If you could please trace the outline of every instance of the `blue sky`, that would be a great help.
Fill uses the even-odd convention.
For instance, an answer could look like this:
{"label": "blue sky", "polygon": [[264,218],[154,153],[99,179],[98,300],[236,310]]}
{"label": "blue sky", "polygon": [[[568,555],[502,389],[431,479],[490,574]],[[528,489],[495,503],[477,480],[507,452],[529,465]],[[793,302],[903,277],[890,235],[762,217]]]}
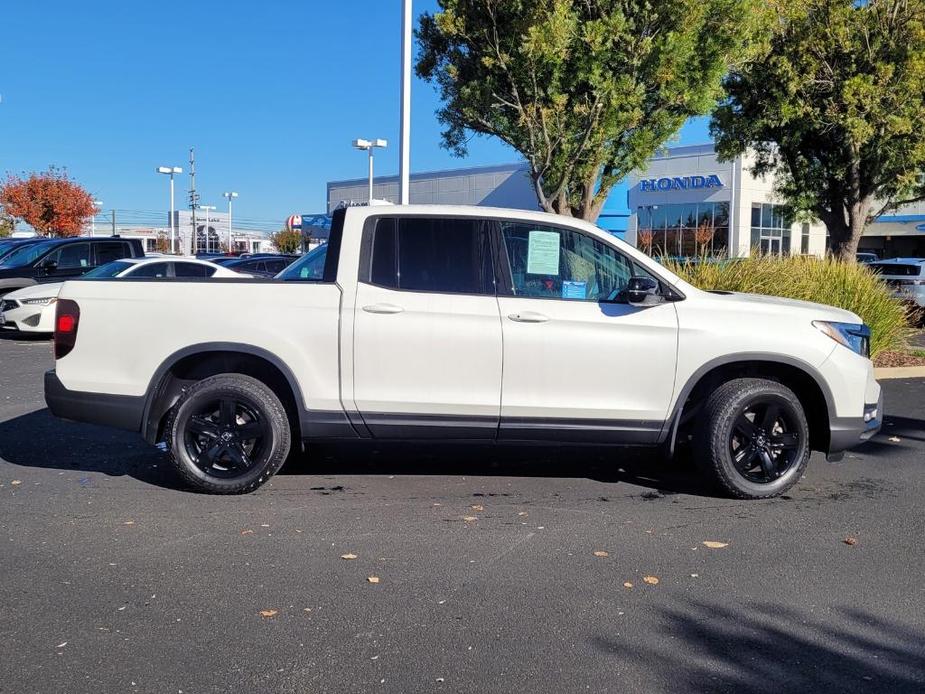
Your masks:
{"label": "blue sky", "polygon": [[[397,172],[400,0],[343,0],[339,2],[265,0],[259,3],[161,0],[155,3],[105,2],[53,2],[10,2],[3,10],[3,59],[0,73],[0,173],[40,170],[51,164],[64,167],[110,209],[165,210],[168,184],[153,171],[157,165],[178,165],[187,170],[188,147],[196,146],[198,186],[204,203],[223,207],[222,191],[237,190],[236,216],[282,221],[290,213],[323,210],[326,181],[365,176],[365,154],[349,148],[353,137],[387,137],[390,147],[376,154],[377,173]],[[439,126],[433,113],[439,104],[433,86],[416,80],[413,85],[412,171],[517,161],[517,154],[494,140],[476,137],[464,161],[439,148]],[[706,121],[697,119],[681,130],[681,143],[707,142]],[[178,208],[185,201],[188,180],[184,173],[177,183]],[[416,0],[415,13],[436,9],[433,0]],[[620,191],[610,199],[617,208],[626,197]]]}

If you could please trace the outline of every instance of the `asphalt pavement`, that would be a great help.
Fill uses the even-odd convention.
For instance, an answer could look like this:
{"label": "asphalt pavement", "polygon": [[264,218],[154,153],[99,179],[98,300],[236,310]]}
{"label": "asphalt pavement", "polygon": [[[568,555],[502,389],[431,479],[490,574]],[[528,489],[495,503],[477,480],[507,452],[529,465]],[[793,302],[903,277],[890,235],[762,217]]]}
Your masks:
{"label": "asphalt pavement", "polygon": [[925,692],[925,381],[886,381],[887,422],[883,434],[836,465],[815,454],[805,478],[783,499],[754,502],[715,498],[702,490],[684,465],[667,465],[645,452],[584,448],[329,447],[308,452],[256,493],[239,497],[206,497],[183,489],[163,453],[129,433],[58,421],[43,408],[41,374],[52,364],[50,343],[0,337],[0,693],[65,692],[493,692]]}

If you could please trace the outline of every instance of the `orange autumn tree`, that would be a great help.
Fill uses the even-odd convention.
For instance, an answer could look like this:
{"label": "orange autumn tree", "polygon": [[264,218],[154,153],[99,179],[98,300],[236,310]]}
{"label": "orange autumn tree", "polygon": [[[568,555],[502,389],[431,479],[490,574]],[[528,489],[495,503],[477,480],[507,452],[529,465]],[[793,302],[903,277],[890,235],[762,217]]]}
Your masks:
{"label": "orange autumn tree", "polygon": [[32,174],[25,178],[8,175],[7,180],[0,185],[0,204],[11,217],[25,221],[40,235],[64,237],[76,236],[80,234],[84,224],[94,213],[93,197],[82,187],[68,177],[66,171],[52,166],[45,172]]}

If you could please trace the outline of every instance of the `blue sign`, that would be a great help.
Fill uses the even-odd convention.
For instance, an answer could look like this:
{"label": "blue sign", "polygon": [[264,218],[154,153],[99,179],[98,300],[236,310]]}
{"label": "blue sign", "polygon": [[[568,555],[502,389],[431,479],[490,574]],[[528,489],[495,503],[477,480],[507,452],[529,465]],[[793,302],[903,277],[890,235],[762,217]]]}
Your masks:
{"label": "blue sign", "polygon": [[665,192],[677,190],[723,188],[724,184],[717,174],[709,174],[707,175],[697,175],[678,177],[664,177],[656,179],[644,179],[640,181],[639,188],[640,192]]}

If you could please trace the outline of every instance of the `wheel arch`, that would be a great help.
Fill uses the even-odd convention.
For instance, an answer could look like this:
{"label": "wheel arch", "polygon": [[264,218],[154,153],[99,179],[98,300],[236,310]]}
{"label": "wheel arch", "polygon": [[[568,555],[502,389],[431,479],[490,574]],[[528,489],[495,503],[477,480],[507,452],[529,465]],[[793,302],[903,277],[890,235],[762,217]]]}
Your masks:
{"label": "wheel arch", "polygon": [[297,380],[285,362],[271,352],[253,345],[225,342],[211,342],[188,346],[175,352],[165,359],[152,376],[146,391],[141,433],[145,440],[153,444],[160,440],[168,412],[181,397],[189,384],[220,373],[241,373],[260,380],[274,391],[285,407],[293,434],[293,440],[298,440],[301,435],[300,414],[304,406],[304,399]]}
{"label": "wheel arch", "polygon": [[724,383],[735,378],[746,377],[766,378],[777,381],[792,389],[803,405],[810,428],[811,447],[815,450],[827,451],[829,446],[830,428],[830,418],[835,409],[832,393],[821,374],[813,366],[802,360],[784,355],[760,353],[741,353],[728,355],[709,361],[691,375],[680,391],[666,429],[662,434],[662,439],[667,441],[670,453],[674,452],[679,431],[687,421],[697,413],[707,394]]}

